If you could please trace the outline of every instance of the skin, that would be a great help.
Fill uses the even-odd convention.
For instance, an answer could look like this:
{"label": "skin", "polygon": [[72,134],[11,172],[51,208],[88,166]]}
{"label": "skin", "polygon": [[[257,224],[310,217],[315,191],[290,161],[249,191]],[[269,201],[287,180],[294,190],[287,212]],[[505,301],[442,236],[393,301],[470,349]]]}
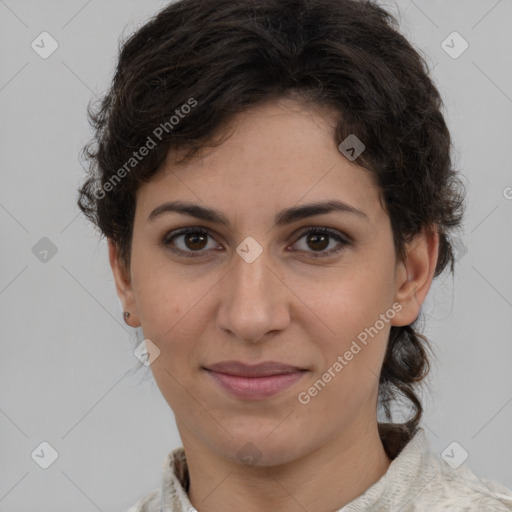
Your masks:
{"label": "skin", "polygon": [[[370,173],[342,155],[333,138],[335,120],[329,112],[286,99],[266,103],[236,116],[231,123],[231,135],[219,146],[204,152],[201,157],[181,166],[173,165],[172,154],[162,172],[137,191],[130,269],[123,267],[115,242],[109,241],[109,256],[118,293],[132,327],[142,327],[145,336],[161,350],[151,366],[157,384],[174,413],[187,458],[191,482],[188,494],[192,504],[202,512],[258,511],[273,510],[326,512],[338,509],[355,499],[386,473],[390,463],[376,429],[378,379],[391,326],[409,325],[416,319],[430,287],[437,259],[439,240],[436,231],[420,233],[408,248],[407,264],[396,259],[389,217],[379,202],[378,191]],[[254,363],[273,360],[308,369],[299,383],[265,400],[242,400],[226,394],[201,367],[231,359]],[[402,308],[306,406],[296,396],[317,381],[350,347],[364,329],[372,325],[397,302]],[[365,212],[369,220],[341,212],[322,214],[281,227],[274,226],[274,217],[281,209],[328,199],[339,199]],[[148,214],[163,202],[180,199],[217,209],[230,220],[230,228],[176,213],[167,213],[149,223]],[[174,240],[174,248],[202,253],[198,258],[179,256],[159,244],[168,233],[187,226],[210,228],[210,238],[196,240],[183,235]],[[310,227],[327,227],[353,239],[351,245],[341,246],[333,237],[318,241],[302,234]],[[248,235],[264,249],[254,262],[248,264],[235,250]],[[257,463],[246,463],[237,452],[250,442]],[[328,257],[314,257],[339,246],[343,250]]]}

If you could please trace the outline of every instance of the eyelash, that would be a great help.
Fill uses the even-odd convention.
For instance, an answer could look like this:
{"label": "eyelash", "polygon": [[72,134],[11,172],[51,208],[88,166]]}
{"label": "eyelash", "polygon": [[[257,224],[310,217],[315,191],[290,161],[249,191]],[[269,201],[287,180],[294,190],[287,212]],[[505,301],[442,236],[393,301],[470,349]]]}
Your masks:
{"label": "eyelash", "polygon": [[[207,228],[189,227],[166,234],[162,240],[161,245],[172,252],[181,256],[188,257],[199,257],[206,251],[187,251],[177,250],[171,247],[171,244],[177,237],[188,234],[198,234],[212,237],[210,232]],[[339,253],[345,249],[345,247],[351,245],[351,242],[336,232],[326,228],[313,228],[301,233],[297,241],[306,236],[312,234],[320,234],[327,235],[333,238],[341,244],[341,247],[324,252],[320,252],[318,253],[312,252],[314,258],[319,258],[331,256]]]}

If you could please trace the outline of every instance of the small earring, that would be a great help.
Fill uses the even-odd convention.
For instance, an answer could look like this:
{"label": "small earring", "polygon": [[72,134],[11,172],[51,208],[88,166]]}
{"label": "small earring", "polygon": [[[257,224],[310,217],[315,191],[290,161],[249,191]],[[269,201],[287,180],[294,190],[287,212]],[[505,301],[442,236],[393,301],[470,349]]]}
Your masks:
{"label": "small earring", "polygon": [[124,314],[123,315],[125,320],[126,320],[130,317],[130,313],[128,312],[124,312]]}

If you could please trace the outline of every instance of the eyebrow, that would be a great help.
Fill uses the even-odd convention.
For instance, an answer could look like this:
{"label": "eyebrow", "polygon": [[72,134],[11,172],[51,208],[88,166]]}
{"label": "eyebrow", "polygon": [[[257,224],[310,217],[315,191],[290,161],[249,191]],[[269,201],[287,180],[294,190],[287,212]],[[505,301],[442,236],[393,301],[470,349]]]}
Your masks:
{"label": "eyebrow", "polygon": [[[369,221],[368,215],[362,211],[344,202],[337,200],[329,200],[320,202],[284,209],[275,216],[275,225],[281,227],[312,216],[336,212],[340,212],[352,214],[364,220]],[[164,203],[153,210],[148,217],[147,221],[151,222],[165,213],[172,212],[183,214],[205,221],[224,226],[229,227],[230,223],[222,213],[214,209],[187,202],[178,201]]]}

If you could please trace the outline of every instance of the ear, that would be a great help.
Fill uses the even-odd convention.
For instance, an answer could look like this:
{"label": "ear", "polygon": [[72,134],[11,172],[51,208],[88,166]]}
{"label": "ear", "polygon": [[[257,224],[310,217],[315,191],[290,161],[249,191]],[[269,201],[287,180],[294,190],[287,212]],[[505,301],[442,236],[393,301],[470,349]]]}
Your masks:
{"label": "ear", "polygon": [[434,275],[438,257],[439,243],[439,235],[437,229],[431,228],[423,231],[415,237],[407,247],[406,262],[399,262],[396,271],[396,286],[395,301],[401,304],[402,308],[395,316],[390,323],[395,326],[402,326],[409,325],[417,319],[422,305],[430,288]]}
{"label": "ear", "polygon": [[122,304],[123,310],[129,312],[131,316],[124,321],[132,327],[138,327],[141,325],[139,320],[137,314],[133,291],[131,283],[130,271],[121,260],[117,244],[112,240],[108,238],[109,260],[113,272],[117,293]]}

